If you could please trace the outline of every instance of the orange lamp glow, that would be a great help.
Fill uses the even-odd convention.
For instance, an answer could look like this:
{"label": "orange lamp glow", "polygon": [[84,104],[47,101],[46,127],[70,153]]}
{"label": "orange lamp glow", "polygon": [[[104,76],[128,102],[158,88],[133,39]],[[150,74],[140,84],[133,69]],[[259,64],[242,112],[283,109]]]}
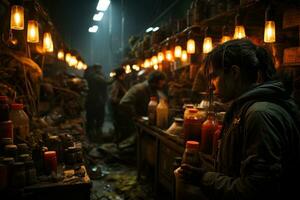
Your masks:
{"label": "orange lamp glow", "polygon": [[275,22],[273,21],[265,21],[264,39],[264,42],[268,43],[272,43],[276,41],[276,35],[275,26]]}
{"label": "orange lamp glow", "polygon": [[64,51],[63,50],[59,50],[57,56],[58,59],[60,60],[64,60]]}
{"label": "orange lamp glow", "polygon": [[157,56],[152,56],[151,61],[151,65],[153,66],[158,64],[158,60]]}
{"label": "orange lamp glow", "polygon": [[187,62],[188,58],[188,55],[186,50],[184,50],[182,51],[181,60],[183,62]]}
{"label": "orange lamp glow", "polygon": [[212,38],[210,37],[206,37],[204,38],[203,47],[203,53],[208,53],[213,49],[212,42]]}
{"label": "orange lamp glow", "polygon": [[178,45],[175,47],[174,54],[175,58],[181,58],[182,52],[182,47]]}
{"label": "orange lamp glow", "polygon": [[157,58],[158,56],[158,63],[162,63],[164,59],[164,54],[161,52],[159,52]]}
{"label": "orange lamp glow", "polygon": [[195,40],[191,39],[190,38],[187,42],[187,53],[192,54],[196,53],[195,52]]}
{"label": "orange lamp glow", "polygon": [[21,6],[17,5],[13,5],[11,8],[11,16],[10,23],[11,29],[18,30],[23,30],[24,28],[24,8]]}
{"label": "orange lamp glow", "polygon": [[168,61],[172,61],[173,57],[171,50],[167,50],[166,53],[166,58]]}
{"label": "orange lamp glow", "polygon": [[237,25],[236,27],[235,25],[234,39],[241,39],[246,37],[245,30],[244,26],[242,25]]}
{"label": "orange lamp glow", "polygon": [[27,32],[27,42],[32,43],[38,43],[39,41],[39,31],[38,22],[35,20],[30,20],[28,21]]}
{"label": "orange lamp glow", "polygon": [[53,43],[52,39],[51,34],[50,32],[46,32],[44,33],[43,44],[43,48],[45,52],[53,52]]}
{"label": "orange lamp glow", "polygon": [[223,35],[221,39],[221,42],[222,44],[232,39],[231,38],[230,36]]}

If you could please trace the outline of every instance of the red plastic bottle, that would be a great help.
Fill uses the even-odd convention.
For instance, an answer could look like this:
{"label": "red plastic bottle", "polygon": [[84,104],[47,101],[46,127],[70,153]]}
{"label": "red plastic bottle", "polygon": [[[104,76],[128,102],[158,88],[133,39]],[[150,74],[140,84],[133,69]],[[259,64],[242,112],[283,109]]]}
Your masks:
{"label": "red plastic bottle", "polygon": [[209,111],[207,120],[203,122],[201,130],[201,141],[200,150],[204,153],[208,154],[212,154],[213,150],[213,139],[215,132],[216,131],[218,127],[218,123],[216,119],[215,114],[214,112],[210,112]]}

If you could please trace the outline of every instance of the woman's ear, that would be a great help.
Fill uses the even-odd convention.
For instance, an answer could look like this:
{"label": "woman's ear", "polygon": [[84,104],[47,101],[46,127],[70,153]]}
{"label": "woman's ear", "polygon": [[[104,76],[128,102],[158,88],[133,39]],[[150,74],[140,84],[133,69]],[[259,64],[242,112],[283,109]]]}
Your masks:
{"label": "woman's ear", "polygon": [[236,65],[232,65],[231,68],[231,72],[234,79],[235,80],[237,80],[241,78],[241,76],[240,67]]}

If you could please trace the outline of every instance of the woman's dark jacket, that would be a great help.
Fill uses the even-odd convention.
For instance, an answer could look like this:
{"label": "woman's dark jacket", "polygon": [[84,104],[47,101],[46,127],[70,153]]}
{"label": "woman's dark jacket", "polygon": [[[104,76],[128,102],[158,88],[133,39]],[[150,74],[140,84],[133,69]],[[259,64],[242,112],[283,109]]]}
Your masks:
{"label": "woman's dark jacket", "polygon": [[[234,101],[226,115],[224,121],[224,125],[217,161],[217,167],[216,172],[208,172],[204,174],[201,182],[203,190],[210,199],[242,200],[246,199],[253,200],[261,199],[300,199],[300,186],[299,182],[300,162],[300,136],[298,126],[300,126],[300,119],[298,109],[294,102],[286,92],[280,82],[269,82],[254,87]],[[292,198],[291,195],[297,195]]]}

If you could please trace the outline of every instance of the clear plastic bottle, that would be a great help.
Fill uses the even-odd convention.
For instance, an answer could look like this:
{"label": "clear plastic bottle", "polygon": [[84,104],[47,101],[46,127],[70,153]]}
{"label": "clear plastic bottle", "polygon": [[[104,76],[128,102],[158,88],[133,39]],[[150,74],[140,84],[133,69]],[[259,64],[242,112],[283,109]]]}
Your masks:
{"label": "clear plastic bottle", "polygon": [[156,124],[159,128],[166,129],[168,128],[168,121],[169,111],[166,99],[160,99],[158,106],[157,104],[156,113]]}
{"label": "clear plastic bottle", "polygon": [[18,136],[24,140],[29,136],[29,120],[28,116],[23,109],[23,104],[21,104],[13,103],[12,105],[11,103],[10,119],[12,120],[13,124],[14,135],[17,136]]}
{"label": "clear plastic bottle", "polygon": [[157,101],[157,97],[153,96],[151,98],[150,96],[150,101],[148,105],[148,111],[149,125],[155,125],[156,123],[156,111],[158,103]]}

